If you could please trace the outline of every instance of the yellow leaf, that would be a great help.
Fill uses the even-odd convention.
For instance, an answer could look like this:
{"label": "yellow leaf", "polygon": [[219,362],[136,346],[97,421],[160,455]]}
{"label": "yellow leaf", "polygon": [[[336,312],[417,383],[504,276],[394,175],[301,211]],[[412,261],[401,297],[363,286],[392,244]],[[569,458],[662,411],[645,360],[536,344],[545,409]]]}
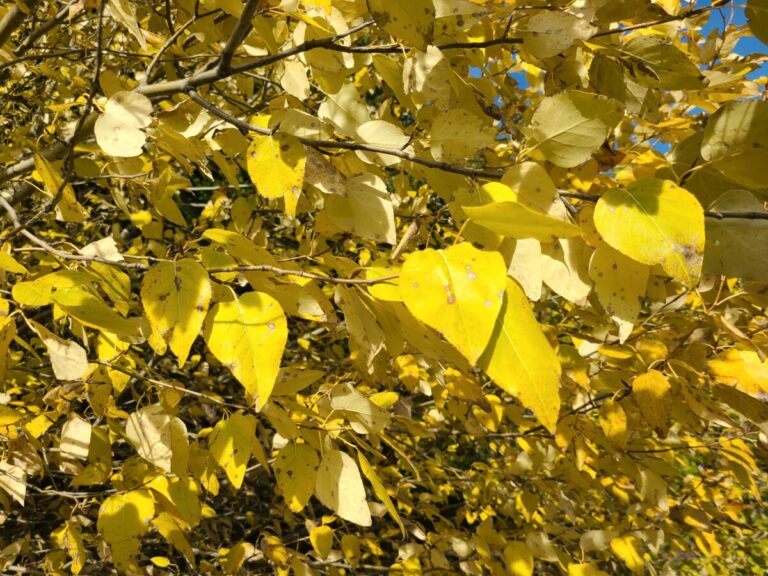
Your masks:
{"label": "yellow leaf", "polygon": [[238,490],[242,484],[246,471],[247,465],[251,455],[252,438],[255,434],[256,420],[252,414],[245,415],[237,412],[227,419],[221,420],[217,423],[209,439],[209,450],[213,458],[224,470],[231,484]]}
{"label": "yellow leaf", "polygon": [[533,210],[518,202],[507,201],[505,202],[494,202],[480,206],[463,206],[462,210],[476,224],[483,226],[496,233],[507,237],[519,239],[533,238],[542,241],[548,242],[558,238],[565,238],[580,235],[580,229],[572,223],[554,218],[542,213]]}
{"label": "yellow leaf", "polygon": [[91,424],[76,414],[71,414],[67,421],[62,427],[59,449],[61,453],[68,457],[82,459],[88,458],[92,432]]}
{"label": "yellow leaf", "polygon": [[531,135],[536,144],[532,147],[543,154],[546,159],[558,166],[565,168],[575,167],[589,159],[601,146],[610,132],[623,116],[623,107],[617,100],[596,94],[572,90],[565,90],[554,96],[544,98],[533,114],[530,126]]}
{"label": "yellow leaf", "polygon": [[650,426],[662,436],[666,436],[668,430],[671,407],[670,391],[671,387],[669,381],[661,372],[654,370],[649,371],[634,378],[632,385],[632,395],[636,401],[643,416]]}
{"label": "yellow leaf", "polygon": [[604,433],[609,440],[618,447],[622,449],[626,447],[628,435],[626,414],[620,404],[612,399],[608,399],[602,404],[600,412],[600,425]]}
{"label": "yellow leaf", "polygon": [[394,210],[390,195],[386,190],[386,185],[382,179],[372,174],[359,174],[348,179],[346,185],[346,192],[345,196],[335,195],[328,196],[325,200],[325,213],[333,225],[343,230],[364,238],[391,244],[396,244],[396,228],[394,218]]}
{"label": "yellow leaf", "polygon": [[258,292],[250,292],[239,296],[233,295],[233,301],[217,303],[212,309],[205,323],[205,338],[209,349],[218,360],[228,368],[249,393],[256,397],[259,406],[263,407],[271,395],[280,367],[280,363],[287,339],[288,330],[285,314],[277,301],[269,295]]}
{"label": "yellow leaf", "polygon": [[66,550],[72,561],[70,567],[72,573],[79,574],[83,567],[86,560],[86,553],[81,534],[80,528],[74,521],[68,520],[60,527],[50,534],[56,545]]}
{"label": "yellow leaf", "polygon": [[168,512],[161,512],[152,522],[153,525],[164,538],[176,549],[181,552],[194,568],[195,566],[195,557],[194,552],[186,536],[181,522]]}
{"label": "yellow leaf", "polygon": [[140,318],[133,318],[127,319],[121,316],[101,300],[92,294],[78,287],[61,290],[57,290],[52,293],[52,299],[62,310],[84,325],[115,334],[120,337],[131,338],[138,337],[140,330]]}
{"label": "yellow leaf", "polygon": [[329,554],[332,548],[333,542],[333,530],[328,526],[319,526],[311,529],[309,536],[312,547],[317,553],[320,558],[324,560]]}
{"label": "yellow leaf", "polygon": [[602,571],[595,567],[591,564],[572,564],[574,563],[568,565],[568,576],[609,576],[606,572]]}
{"label": "yellow leaf", "polygon": [[343,412],[349,418],[352,429],[359,434],[375,434],[388,425],[390,420],[389,415],[359,392],[349,383],[342,383],[332,388],[330,406],[335,410]]}
{"label": "yellow leaf", "polygon": [[97,118],[94,128],[94,133],[97,143],[106,155],[118,157],[132,157],[139,156],[146,141],[146,135],[143,131],[152,121],[152,102],[145,96],[133,91],[121,91],[112,95],[105,105],[104,113]]}
{"label": "yellow leaf", "polygon": [[173,472],[178,475],[186,475],[189,452],[186,426],[180,418],[166,414],[161,404],[154,404],[143,408],[130,415],[126,424],[126,437],[143,459],[168,472]]}
{"label": "yellow leaf", "polygon": [[595,284],[595,292],[600,302],[608,313],[619,326],[619,338],[622,343],[628,338],[632,330],[633,323],[637,320],[641,309],[640,299],[645,295],[650,272],[647,265],[641,264],[617,251],[604,243],[600,243],[593,253],[589,265],[589,275]]}
{"label": "yellow leaf", "polygon": [[557,422],[560,406],[559,388],[561,368],[556,355],[543,333],[523,292],[514,280],[508,279],[506,283],[506,295],[487,349],[480,361],[480,365],[494,382],[508,393],[516,397],[527,408],[531,409],[546,428],[554,433]]}
{"label": "yellow leaf", "polygon": [[4,460],[0,460],[0,489],[4,491],[15,501],[24,507],[27,483],[27,474],[23,469]]}
{"label": "yellow leaf", "polygon": [[496,130],[493,125],[491,119],[486,116],[480,116],[468,110],[456,108],[440,113],[433,122],[432,129],[432,155],[436,160],[446,162],[460,162],[477,154],[480,149],[493,147],[496,142]]}
{"label": "yellow leaf", "polygon": [[598,30],[587,19],[578,17],[564,11],[552,10],[535,11],[528,19],[523,19],[520,25],[524,49],[537,58],[544,59],[555,56],[571,47],[576,41],[589,39]]}
{"label": "yellow leaf", "polygon": [[13,286],[12,292],[13,298],[17,303],[28,306],[44,306],[52,303],[52,289],[62,290],[83,285],[93,280],[92,276],[85,272],[70,270],[61,270],[28,281],[18,282]]}
{"label": "yellow leaf", "polygon": [[318,469],[320,461],[316,451],[307,444],[297,444],[293,443],[285,446],[279,452],[273,466],[277,483],[290,510],[295,513],[300,512],[309,501],[313,493]]}
{"label": "yellow leaf", "polygon": [[43,181],[44,187],[47,194],[52,198],[59,196],[56,206],[56,219],[68,222],[82,222],[86,220],[88,216],[88,212],[77,200],[74,190],[70,184],[64,184],[64,179],[58,167],[41,155],[35,155],[34,158],[36,171]]}
{"label": "yellow leaf", "polygon": [[224,572],[227,574],[236,574],[240,571],[245,560],[249,558],[255,554],[255,547],[251,544],[247,542],[238,542],[229,550],[223,563]]}
{"label": "yellow leaf", "polygon": [[431,42],[433,33],[435,14],[435,8],[432,0],[368,0],[368,8],[375,21],[382,29],[407,45],[423,49]]}
{"label": "yellow leaf", "polygon": [[82,378],[88,369],[88,361],[86,352],[78,343],[63,339],[36,322],[29,321],[30,325],[40,337],[46,347],[55,377],[60,380],[76,380]]}
{"label": "yellow leaf", "polygon": [[141,293],[142,303],[152,330],[169,343],[171,349],[178,359],[179,368],[184,365],[192,345],[199,333],[207,314],[211,298],[211,287],[207,272],[199,263],[189,258],[173,262],[161,262],[148,271],[142,280]]}
{"label": "yellow leaf", "polygon": [[258,193],[267,198],[285,198],[285,209],[289,216],[295,216],[297,202],[302,190],[306,160],[306,156],[303,145],[293,136],[281,132],[272,136],[255,136],[247,152],[247,169],[250,179],[256,186]]}
{"label": "yellow leaf", "polygon": [[634,574],[642,575],[645,571],[644,564],[639,548],[640,544],[637,538],[631,535],[625,536],[613,539],[610,544],[611,549],[615,555],[621,559],[632,572]]}
{"label": "yellow leaf", "polygon": [[611,189],[602,196],[595,207],[594,220],[597,230],[609,245],[623,254],[641,263],[649,265],[660,264],[667,274],[689,287],[696,286],[701,272],[705,237],[703,209],[694,195],[669,180],[647,179],[634,182],[625,189]]}
{"label": "yellow leaf", "polygon": [[167,557],[161,556],[155,556],[150,558],[151,563],[161,568],[165,568],[170,565],[170,561]]}
{"label": "yellow leaf", "polygon": [[363,454],[362,452],[358,451],[358,459],[362,473],[370,483],[376,496],[384,505],[391,517],[396,521],[400,528],[404,537],[405,535],[405,528],[400,516],[385,487],[376,473],[373,467]]}
{"label": "yellow leaf", "polygon": [[322,504],[335,511],[341,518],[362,526],[370,526],[372,522],[364,488],[358,467],[352,458],[343,452],[331,449],[324,453],[317,476],[315,486],[315,494]]}
{"label": "yellow leaf", "polygon": [[722,548],[718,541],[714,533],[705,531],[703,532],[695,532],[694,537],[695,543],[702,553],[708,557],[715,556],[722,556]]}
{"label": "yellow leaf", "polygon": [[510,576],[532,576],[534,565],[534,558],[528,546],[524,542],[516,541],[507,543],[503,550],[503,556]]}
{"label": "yellow leaf", "polygon": [[148,529],[149,524],[155,513],[154,501],[148,490],[138,489],[126,493],[110,495],[102,504],[99,510],[97,525],[100,534],[109,545],[112,553],[112,560],[117,569],[124,572],[128,570],[134,557],[138,553],[140,545],[140,539]]}
{"label": "yellow leaf", "polygon": [[0,270],[2,270],[16,274],[28,275],[28,271],[25,267],[15,260],[11,255],[4,251],[0,250]]}
{"label": "yellow leaf", "polygon": [[400,288],[404,303],[416,318],[438,331],[472,364],[476,363],[489,342],[502,304],[506,282],[506,272],[502,256],[497,252],[486,252],[478,250],[468,243],[462,243],[443,250],[428,249],[410,254],[403,266],[400,278]]}

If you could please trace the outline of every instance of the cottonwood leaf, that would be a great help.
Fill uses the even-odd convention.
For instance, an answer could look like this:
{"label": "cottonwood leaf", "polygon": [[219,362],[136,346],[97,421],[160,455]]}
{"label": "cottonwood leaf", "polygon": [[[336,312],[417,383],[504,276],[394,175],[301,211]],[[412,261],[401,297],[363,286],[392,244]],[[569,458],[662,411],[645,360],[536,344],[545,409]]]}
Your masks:
{"label": "cottonwood leaf", "polygon": [[241,487],[252,451],[252,443],[256,428],[256,417],[251,414],[236,413],[228,418],[219,421],[212,432],[208,443],[210,454],[225,472],[232,486],[237,489]]}
{"label": "cottonwood leaf", "polygon": [[[706,273],[753,280],[768,280],[768,220],[723,218],[707,218],[706,223],[706,241],[703,266]],[[726,192],[709,206],[709,210],[716,212],[741,211],[764,212],[763,203],[747,190],[731,190]]]}
{"label": "cottonwood leaf", "polygon": [[331,393],[330,401],[331,407],[335,410],[346,413],[349,418],[352,429],[359,434],[376,434],[389,424],[390,419],[388,414],[355,389],[350,383],[343,383],[334,387]]}
{"label": "cottonwood leaf", "polygon": [[[357,135],[362,142],[371,145],[406,152],[413,152],[412,148],[407,146],[410,140],[409,136],[404,133],[401,128],[390,122],[383,120],[370,120],[357,128]],[[397,156],[372,152],[356,151],[357,156],[365,162],[381,164],[385,166],[394,166],[403,160]]]}
{"label": "cottonwood leaf", "polygon": [[712,167],[731,180],[746,187],[760,189],[768,186],[768,171],[755,169],[764,161],[768,148],[768,102],[757,100],[740,100],[726,103],[710,116],[705,129],[701,146],[701,157]]}
{"label": "cottonwood leaf", "polygon": [[52,300],[66,313],[84,325],[108,332],[127,339],[140,338],[142,318],[125,318],[117,313],[114,309],[92,294],[79,287],[73,287],[61,290],[56,290],[51,293]]}
{"label": "cottonwood leaf", "polygon": [[490,118],[480,116],[464,109],[453,109],[439,114],[433,122],[431,134],[431,149],[433,157],[438,161],[451,162],[460,162],[467,158],[475,156],[480,149],[494,147],[496,135],[496,130],[491,123]]}
{"label": "cottonwood leaf", "polygon": [[589,39],[598,29],[584,19],[569,13],[557,10],[542,10],[535,13],[521,24],[517,31],[523,40],[523,46],[527,52],[540,59],[550,58],[570,48],[576,41]]}
{"label": "cottonwood leaf", "polygon": [[367,504],[365,490],[357,464],[349,455],[338,450],[333,449],[325,451],[318,472],[315,485],[315,494],[322,504],[333,510],[340,517],[361,526],[370,526],[372,522],[370,511]]}
{"label": "cottonwood leaf", "polygon": [[530,130],[533,147],[542,153],[544,157],[555,165],[566,168],[574,167],[586,161],[598,150],[614,127],[623,117],[623,107],[619,102],[611,98],[591,93],[572,90],[566,90],[556,95],[544,98],[532,116]]}
{"label": "cottonwood leaf", "polygon": [[239,296],[232,294],[232,301],[217,303],[211,310],[205,322],[205,337],[209,350],[223,365],[227,367],[248,392],[256,398],[259,406],[263,407],[271,395],[277,376],[288,333],[286,317],[279,303],[269,295],[258,292],[250,292]]}
{"label": "cottonwood leaf", "polygon": [[600,426],[603,432],[609,441],[621,449],[626,448],[628,438],[627,417],[625,412],[619,402],[609,398],[602,405],[600,411]]}
{"label": "cottonwood leaf", "polygon": [[630,258],[606,244],[601,242],[593,252],[589,265],[589,276],[593,280],[595,292],[601,304],[618,325],[620,342],[624,342],[631,332],[633,323],[637,320],[641,309],[641,298],[645,295],[650,272],[649,267]]}
{"label": "cottonwood leaf", "polygon": [[533,238],[542,241],[551,241],[556,239],[576,236],[580,234],[580,229],[572,223],[554,218],[531,209],[521,203],[512,201],[494,202],[480,206],[462,206],[463,211],[475,223],[485,227],[500,235],[512,238],[521,239]]}
{"label": "cottonwood leaf", "polygon": [[80,528],[78,524],[71,520],[67,520],[63,525],[51,533],[51,537],[57,546],[65,550],[71,559],[70,569],[72,573],[79,574],[85,564],[87,556],[83,542]]}
{"label": "cottonwood leaf", "polygon": [[247,167],[248,175],[260,194],[267,198],[283,198],[285,202],[285,211],[291,217],[295,216],[297,203],[302,191],[306,161],[306,155],[303,144],[294,136],[282,133],[269,136],[254,136],[247,152]]}
{"label": "cottonwood leaf", "polygon": [[148,530],[149,524],[155,513],[154,500],[147,489],[138,489],[131,491],[112,495],[105,499],[101,505],[98,514],[97,527],[101,536],[110,547],[112,555],[112,561],[117,569],[124,572],[128,570],[140,546],[140,539]]}
{"label": "cottonwood leaf", "polygon": [[478,250],[468,243],[462,243],[443,250],[428,249],[410,254],[403,265],[399,282],[403,300],[409,311],[419,320],[438,331],[472,364],[476,364],[491,337],[503,301],[506,282],[506,272],[503,260],[499,253]]}
{"label": "cottonwood leaf", "polygon": [[640,544],[638,539],[632,535],[628,535],[611,540],[610,545],[611,549],[616,556],[621,559],[633,574],[638,575],[645,574],[645,568],[643,559],[639,548]]}
{"label": "cottonwood leaf", "polygon": [[361,471],[371,485],[377,498],[384,504],[387,511],[399,526],[403,535],[405,535],[405,528],[397,510],[389,495],[385,486],[381,481],[374,468],[365,457],[362,452],[358,450],[358,459]]}
{"label": "cottonwood leaf", "polygon": [[560,408],[559,386],[561,369],[556,354],[544,335],[524,293],[514,280],[507,279],[504,301],[487,349],[480,360],[479,365],[497,385],[519,400],[524,407],[531,409],[542,424],[553,433],[556,426]]}
{"label": "cottonwood leaf", "polygon": [[532,552],[524,542],[516,541],[506,543],[502,553],[508,572],[512,576],[532,576],[534,567],[534,558]]}
{"label": "cottonwood leaf", "polygon": [[277,483],[282,494],[291,511],[297,513],[304,509],[313,494],[320,461],[316,451],[307,444],[293,444],[287,445],[280,450],[276,458],[273,466]]}
{"label": "cottonwood leaf", "polygon": [[151,523],[163,537],[177,550],[183,554],[193,568],[195,567],[195,554],[185,534],[186,527],[183,522],[172,514],[167,512],[161,512]]}
{"label": "cottonwood leaf", "polygon": [[94,128],[94,133],[97,142],[106,155],[119,157],[132,157],[139,156],[146,141],[146,135],[144,131],[152,122],[152,102],[144,95],[131,91],[121,91],[112,95],[106,103],[104,109],[104,113],[97,118]]}
{"label": "cottonwood leaf", "polygon": [[126,437],[142,458],[161,469],[180,475],[186,475],[189,456],[189,448],[186,425],[180,418],[167,414],[160,403],[142,408],[128,417],[126,424]]}
{"label": "cottonwood leaf", "polygon": [[423,49],[431,42],[433,33],[435,16],[435,8],[432,0],[367,0],[368,8],[375,21],[382,29],[407,45]]}
{"label": "cottonwood leaf", "polygon": [[77,200],[75,192],[71,184],[65,183],[59,167],[48,160],[43,155],[35,154],[34,159],[36,172],[43,181],[45,191],[50,198],[58,198],[56,205],[56,219],[66,222],[84,222],[88,217],[89,213]]}
{"label": "cottonwood leaf", "polygon": [[591,250],[579,236],[565,239],[560,239],[556,242],[541,244],[541,272],[543,282],[559,295],[574,303],[583,304],[592,289],[592,283],[588,274],[588,266]]}
{"label": "cottonwood leaf", "polygon": [[141,288],[141,299],[147,318],[152,329],[163,341],[168,342],[172,351],[177,356],[179,368],[183,366],[204,322],[211,299],[211,287],[207,272],[199,263],[191,259],[185,259],[174,262],[162,262],[156,265],[145,274]]}
{"label": "cottonwood leaf", "polygon": [[640,409],[643,416],[650,426],[662,437],[666,436],[669,426],[669,421],[671,410],[671,400],[670,396],[671,386],[668,380],[661,372],[652,369],[634,378],[632,385],[632,394]]}
{"label": "cottonwood leaf", "polygon": [[594,222],[598,231],[609,245],[623,254],[641,263],[649,265],[660,264],[668,275],[689,287],[697,285],[701,273],[705,235],[703,210],[697,199],[691,193],[668,180],[648,179],[634,182],[624,189],[616,188],[608,190],[598,201],[594,213]]}
{"label": "cottonwood leaf", "polygon": [[749,28],[753,35],[758,38],[764,43],[768,43],[768,4],[763,0],[747,0],[745,12]]}
{"label": "cottonwood leaf", "polygon": [[59,451],[67,457],[82,459],[88,459],[91,441],[92,431],[92,427],[89,422],[77,415],[73,414],[67,420],[62,427],[60,438]]}
{"label": "cottonwood leaf", "polygon": [[324,560],[329,554],[332,548],[333,542],[333,530],[327,525],[312,527],[309,536],[311,545],[320,558]]}
{"label": "cottonwood leaf", "polygon": [[641,83],[654,89],[671,90],[693,90],[700,89],[703,84],[703,77],[698,67],[690,60],[686,54],[665,38],[653,35],[639,35],[634,37],[619,50],[622,57],[627,57],[636,72],[633,76]]}
{"label": "cottonwood leaf", "polygon": [[27,484],[27,473],[20,467],[10,463],[4,460],[0,460],[0,488],[16,502],[20,505],[24,507]]}
{"label": "cottonwood leaf", "polygon": [[40,337],[46,347],[55,377],[60,380],[78,380],[87,372],[89,364],[86,351],[80,345],[75,342],[63,339],[37,322],[30,321],[30,325]]}
{"label": "cottonwood leaf", "polygon": [[366,239],[392,244],[396,244],[396,229],[392,201],[384,183],[379,177],[371,174],[359,174],[348,179],[346,185],[346,196],[330,195],[325,200],[325,212],[327,216],[334,225],[343,230]]}

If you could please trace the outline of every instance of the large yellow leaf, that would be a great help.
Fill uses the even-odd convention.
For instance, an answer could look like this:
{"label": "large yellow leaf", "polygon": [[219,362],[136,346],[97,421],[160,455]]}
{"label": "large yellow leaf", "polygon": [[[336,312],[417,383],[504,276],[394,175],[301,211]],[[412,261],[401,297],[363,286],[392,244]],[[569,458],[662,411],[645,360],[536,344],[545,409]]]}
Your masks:
{"label": "large yellow leaf", "polygon": [[608,399],[602,404],[600,412],[600,425],[603,432],[610,441],[618,447],[622,449],[626,447],[628,437],[627,422],[626,414],[620,404],[612,399]]}
{"label": "large yellow leaf", "polygon": [[315,551],[321,559],[325,559],[331,551],[333,543],[333,530],[326,525],[311,528],[309,537],[311,544]]}
{"label": "large yellow leaf", "polygon": [[368,0],[368,8],[377,24],[387,32],[407,45],[423,49],[431,42],[434,28],[435,10],[432,0]]}
{"label": "large yellow leaf", "polygon": [[161,512],[152,522],[153,525],[164,538],[175,548],[182,553],[194,569],[195,565],[195,554],[184,532],[185,528],[184,523],[168,512]]}
{"label": "large yellow leaf", "polygon": [[620,103],[614,99],[592,93],[570,90],[566,90],[554,96],[544,98],[534,113],[530,125],[531,136],[535,143],[534,147],[543,154],[546,159],[558,166],[566,168],[574,167],[588,160],[603,143],[610,132],[623,116],[623,109]]}
{"label": "large yellow leaf", "polygon": [[337,450],[327,450],[323,456],[317,476],[315,486],[315,494],[322,503],[336,512],[341,518],[362,526],[370,526],[372,522],[359,469],[354,460],[347,454]]}
{"label": "large yellow leaf", "polygon": [[166,414],[161,404],[156,404],[145,407],[130,415],[126,424],[126,436],[141,457],[163,470],[181,475],[186,474],[189,455],[189,449],[186,426],[180,418]]}
{"label": "large yellow leaf", "polygon": [[233,301],[217,303],[212,309],[205,323],[205,338],[209,349],[218,360],[228,368],[249,393],[256,397],[259,406],[263,407],[270,396],[276,380],[288,334],[286,318],[278,302],[270,296],[259,292],[250,292],[239,296],[233,295]]}
{"label": "large yellow leaf", "polygon": [[207,272],[199,263],[189,258],[173,262],[160,262],[145,274],[141,288],[142,303],[152,330],[164,341],[168,342],[173,353],[177,356],[179,367],[184,365],[192,345],[199,333],[207,314],[211,298],[211,287]]}
{"label": "large yellow leaf", "polygon": [[212,456],[224,470],[230,482],[235,488],[239,489],[244,479],[248,462],[251,455],[253,438],[255,434],[256,420],[252,414],[246,414],[237,413],[226,419],[221,420],[216,424],[209,440],[209,450]]}
{"label": "large yellow leaf", "polygon": [[754,36],[758,38],[764,43],[768,43],[768,4],[763,0],[748,0],[745,12],[750,30]]}
{"label": "large yellow leaf", "polygon": [[346,195],[330,195],[325,200],[325,212],[332,223],[339,228],[343,230],[364,238],[395,245],[396,239],[396,230],[392,200],[386,189],[386,185],[382,179],[372,174],[359,174],[348,179],[346,185]]}
{"label": "large yellow leaf", "polygon": [[99,510],[97,525],[100,534],[109,545],[112,553],[112,560],[116,568],[123,572],[128,570],[133,558],[139,550],[141,536],[148,530],[149,523],[155,513],[154,501],[149,491],[144,489],[139,489],[124,493],[115,494],[105,499]]}
{"label": "large yellow leaf", "polygon": [[410,254],[403,266],[400,278],[400,288],[404,303],[416,318],[438,331],[474,366],[488,344],[501,308],[506,282],[506,272],[503,259],[498,252],[487,252],[476,249],[470,243],[462,243],[443,250],[428,249]]}
{"label": "large yellow leaf", "polygon": [[309,501],[313,493],[320,460],[315,450],[307,444],[294,444],[287,445],[281,449],[274,463],[274,469],[277,483],[290,510],[295,513],[300,512]]}
{"label": "large yellow leaf", "polygon": [[616,538],[611,541],[610,546],[613,553],[621,559],[634,575],[641,575],[645,573],[644,563],[639,549],[640,543],[638,539],[632,535],[627,535],[622,537]]}
{"label": "large yellow leaf", "polygon": [[503,557],[507,567],[509,576],[532,576],[534,567],[534,560],[532,552],[524,542],[519,541],[507,542],[503,550]]}
{"label": "large yellow leaf", "polygon": [[692,287],[697,284],[701,272],[705,238],[703,208],[692,194],[668,180],[647,179],[634,182],[625,189],[614,188],[604,194],[595,207],[594,222],[598,231],[609,245],[623,254],[641,263],[651,265],[660,264],[666,273],[687,286]]}
{"label": "large yellow leaf", "polygon": [[432,155],[437,161],[452,162],[460,162],[477,154],[480,149],[492,147],[496,142],[496,131],[490,118],[486,116],[480,116],[468,110],[457,108],[440,113],[433,122],[431,135]]}
{"label": "large yellow leaf", "polygon": [[86,352],[80,345],[75,342],[63,339],[37,322],[29,321],[30,325],[37,333],[45,345],[49,356],[54,374],[58,380],[76,380],[82,377],[88,369],[88,361]]}
{"label": "large yellow leaf", "polygon": [[258,193],[267,198],[284,198],[286,212],[291,216],[295,216],[297,203],[303,186],[306,157],[303,145],[293,136],[286,134],[281,133],[271,136],[255,136],[247,151],[247,169],[250,179],[256,186]]}
{"label": "large yellow leaf", "polygon": [[502,236],[519,239],[533,238],[542,241],[550,241],[560,238],[565,238],[579,235],[580,229],[572,223],[554,218],[545,214],[535,211],[520,203],[511,201],[494,202],[480,206],[462,206],[463,211],[475,223],[485,227]]}
{"label": "large yellow leaf", "polygon": [[632,395],[636,401],[644,418],[652,428],[662,436],[666,436],[669,425],[671,406],[670,392],[671,386],[668,380],[661,372],[652,369],[644,374],[639,375],[632,381]]}
{"label": "large yellow leaf", "polygon": [[597,28],[591,25],[588,20],[560,10],[542,10],[533,12],[531,16],[520,23],[518,29],[523,40],[523,46],[527,52],[540,59],[550,58],[568,49],[578,40],[586,40],[596,32]]}
{"label": "large yellow leaf", "polygon": [[557,422],[560,406],[559,388],[561,368],[556,355],[543,333],[523,292],[514,280],[508,279],[506,283],[506,293],[501,312],[498,317],[490,343],[479,364],[496,384],[515,397],[527,408],[531,409],[546,428],[554,433]]}

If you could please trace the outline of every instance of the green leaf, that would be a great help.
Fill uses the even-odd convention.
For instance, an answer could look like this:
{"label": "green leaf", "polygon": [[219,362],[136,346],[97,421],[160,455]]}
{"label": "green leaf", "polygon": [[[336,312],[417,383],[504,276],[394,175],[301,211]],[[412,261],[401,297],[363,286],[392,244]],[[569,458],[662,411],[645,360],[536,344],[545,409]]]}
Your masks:
{"label": "green leaf", "polygon": [[544,335],[524,293],[514,280],[508,279],[506,283],[505,298],[487,349],[480,360],[479,365],[497,385],[516,398],[527,408],[531,409],[545,428],[553,432],[556,426],[560,408],[559,388],[561,371],[557,356]]}
{"label": "green leaf", "polygon": [[641,263],[649,265],[660,264],[666,273],[687,286],[692,287],[697,284],[701,271],[704,246],[704,216],[702,207],[692,194],[668,180],[648,179],[634,182],[625,189],[615,188],[607,191],[596,204],[593,220],[598,231],[609,245],[623,254]]}
{"label": "green leaf", "polygon": [[315,494],[322,504],[333,510],[342,518],[361,526],[370,526],[372,522],[370,511],[367,504],[365,490],[357,464],[349,455],[338,450],[331,449],[324,452],[315,483]]}
{"label": "green leaf", "polygon": [[623,106],[614,99],[595,94],[571,90],[566,90],[554,96],[544,98],[534,113],[530,124],[530,135],[535,149],[542,153],[545,158],[557,166],[568,168],[576,166],[586,161],[598,150],[614,127],[623,117]]}
{"label": "green leaf", "polygon": [[441,333],[471,364],[475,364],[488,344],[501,308],[506,280],[506,272],[503,260],[499,253],[480,251],[468,243],[462,243],[443,250],[428,249],[410,254],[403,265],[400,280],[400,288],[403,300],[410,312],[419,320]]}
{"label": "green leaf", "polygon": [[133,559],[139,550],[141,536],[145,534],[155,513],[155,506],[154,501],[148,490],[140,489],[113,495],[105,499],[99,510],[97,525],[99,532],[110,547],[112,554],[112,561],[119,570],[124,572],[129,569]]}
{"label": "green leaf", "polygon": [[293,443],[287,445],[280,450],[276,458],[273,466],[277,483],[285,501],[292,512],[297,513],[304,509],[313,494],[320,461],[316,451],[307,444],[297,444]]}
{"label": "green leaf", "polygon": [[218,421],[209,439],[209,450],[213,458],[223,469],[233,487],[239,489],[243,482],[248,464],[252,451],[252,442],[256,428],[256,418],[251,414],[236,413],[228,418]]}
{"label": "green leaf", "polygon": [[286,318],[278,302],[270,296],[259,292],[249,292],[238,297],[234,293],[231,301],[218,303],[211,310],[205,323],[205,337],[209,350],[223,365],[227,367],[248,392],[254,396],[261,407],[268,401],[276,380],[288,333]]}
{"label": "green leaf", "polygon": [[633,76],[641,83],[654,89],[671,90],[696,90],[702,88],[703,82],[703,77],[697,66],[690,60],[686,54],[665,38],[654,35],[637,35],[617,51],[628,60],[634,71]]}
{"label": "green leaf", "polygon": [[207,272],[199,263],[189,258],[173,262],[162,262],[156,265],[145,274],[141,288],[142,303],[151,327],[160,339],[169,343],[171,349],[178,359],[179,368],[184,365],[194,341],[197,337],[207,314],[211,298],[211,287]]}
{"label": "green leaf", "polygon": [[745,12],[749,28],[753,35],[759,39],[764,43],[768,43],[768,4],[763,0],[747,0]]}
{"label": "green leaf", "polygon": [[768,153],[768,102],[757,100],[728,101],[710,117],[705,128],[701,149],[701,157],[726,177],[743,186],[757,189],[768,187],[768,171],[759,169]]}
{"label": "green leaf", "polygon": [[[706,243],[704,255],[704,272],[711,274],[724,275],[730,278],[742,278],[750,280],[768,280],[768,220],[731,218],[718,219],[714,218],[706,218]],[[709,210],[717,212],[738,211],[751,211],[760,212],[764,211],[763,204],[751,193],[745,190],[731,190],[726,192],[710,206]]]}

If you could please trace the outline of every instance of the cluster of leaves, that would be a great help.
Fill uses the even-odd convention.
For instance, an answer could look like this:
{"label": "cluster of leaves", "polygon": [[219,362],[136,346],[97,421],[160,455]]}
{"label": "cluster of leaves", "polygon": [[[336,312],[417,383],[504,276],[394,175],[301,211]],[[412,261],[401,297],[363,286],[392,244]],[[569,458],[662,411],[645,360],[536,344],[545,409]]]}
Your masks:
{"label": "cluster of leaves", "polygon": [[501,0],[18,0],[0,5],[0,387],[0,569],[86,574],[113,568],[126,573],[483,574],[598,576],[610,573],[766,573],[768,557],[762,508],[768,440],[768,210],[768,108],[765,79],[747,78],[767,57],[732,52],[741,37],[768,39],[768,10],[763,0],[748,0],[745,26],[731,23],[737,6],[670,0],[505,1]]}

